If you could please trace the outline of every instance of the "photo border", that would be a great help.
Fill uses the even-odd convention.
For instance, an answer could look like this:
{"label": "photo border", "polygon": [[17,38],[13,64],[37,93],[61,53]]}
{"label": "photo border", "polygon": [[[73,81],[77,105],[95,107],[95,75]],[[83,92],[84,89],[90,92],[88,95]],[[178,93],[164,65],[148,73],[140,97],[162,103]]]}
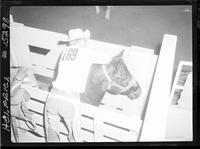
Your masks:
{"label": "photo border", "polygon": [[[52,0],[46,1],[42,0],[38,1],[30,0],[24,1],[26,0],[18,0],[10,1],[2,0],[1,3],[1,46],[1,106],[1,145],[4,146],[64,146],[89,146],[87,145],[104,146],[106,145],[111,146],[122,146],[126,145],[131,146],[159,146],[163,145],[172,146],[186,145],[184,146],[193,145],[200,145],[200,130],[199,117],[198,113],[200,113],[199,109],[200,105],[198,100],[199,96],[198,91],[200,88],[200,83],[198,75],[200,69],[197,67],[199,63],[198,57],[199,53],[197,49],[197,38],[199,42],[199,37],[197,37],[197,33],[199,33],[199,29],[197,30],[197,0],[162,0],[158,1],[154,0],[138,0],[134,1],[126,0],[121,1],[119,0],[112,1],[108,0],[107,1],[93,0],[73,0],[69,1],[59,0],[61,1]],[[10,50],[9,42],[10,44],[9,33],[9,27],[2,26],[4,25],[2,24],[7,22],[2,18],[9,19],[10,9],[13,6],[67,6],[72,5],[70,6],[79,5],[113,5],[192,5],[192,23],[193,41],[192,45],[193,49],[192,52],[193,52],[192,56],[193,60],[193,101],[193,142],[181,142],[183,141],[177,142],[134,142],[112,143],[102,143],[98,142],[90,143],[11,143],[11,134],[3,129],[2,125],[5,120],[5,112],[10,111],[10,106],[7,108],[3,107],[4,104],[3,101],[7,101],[7,104],[10,105],[10,99],[6,100],[6,95],[10,98],[10,92],[9,94],[10,86],[6,86],[9,82],[8,77],[10,77],[10,68],[9,70],[10,62]],[[6,51],[6,58],[3,57],[3,51]],[[8,115],[7,120],[10,121],[10,115]],[[9,36],[2,35],[7,32]],[[9,121],[7,125],[10,125]],[[9,23],[6,24],[9,26]]]}

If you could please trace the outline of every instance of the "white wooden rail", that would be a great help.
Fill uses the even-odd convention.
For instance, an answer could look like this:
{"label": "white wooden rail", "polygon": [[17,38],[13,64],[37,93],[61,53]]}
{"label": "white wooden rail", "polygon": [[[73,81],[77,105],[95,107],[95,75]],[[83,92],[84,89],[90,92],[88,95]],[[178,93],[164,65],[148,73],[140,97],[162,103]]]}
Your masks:
{"label": "white wooden rail", "polygon": [[146,112],[141,135],[140,141],[159,141],[164,139],[165,137],[165,132],[167,116],[170,103],[170,97],[169,99],[172,79],[172,76],[174,61],[176,47],[177,37],[173,35],[171,35],[165,34],[163,38],[162,45],[160,51],[159,57],[153,82],[150,96],[147,109]]}

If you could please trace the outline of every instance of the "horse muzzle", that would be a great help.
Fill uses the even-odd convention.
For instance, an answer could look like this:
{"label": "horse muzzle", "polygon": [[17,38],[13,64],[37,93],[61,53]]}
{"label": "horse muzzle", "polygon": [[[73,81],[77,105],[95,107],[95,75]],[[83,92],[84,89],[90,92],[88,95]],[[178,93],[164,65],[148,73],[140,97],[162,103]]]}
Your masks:
{"label": "horse muzzle", "polygon": [[137,90],[133,92],[131,91],[128,95],[129,98],[133,100],[134,99],[135,99],[139,98],[142,92],[140,88],[138,89]]}
{"label": "horse muzzle", "polygon": [[134,84],[129,90],[127,94],[127,95],[131,100],[136,99],[140,97],[142,93],[142,90],[139,84],[137,82],[135,86]]}

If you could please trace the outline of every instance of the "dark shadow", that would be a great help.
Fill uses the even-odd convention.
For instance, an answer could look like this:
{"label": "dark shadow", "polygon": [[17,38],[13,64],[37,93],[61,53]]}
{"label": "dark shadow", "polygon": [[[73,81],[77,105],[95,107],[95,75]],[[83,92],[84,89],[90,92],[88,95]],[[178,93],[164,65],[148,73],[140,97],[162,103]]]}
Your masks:
{"label": "dark shadow", "polygon": [[50,50],[48,49],[38,47],[29,45],[29,48],[30,52],[31,52],[43,55],[47,55],[48,54]]}
{"label": "dark shadow", "polygon": [[157,44],[155,49],[154,52],[155,55],[159,55],[161,47],[161,44]]}
{"label": "dark shadow", "polygon": [[[55,81],[57,77],[58,73],[58,68],[61,55],[62,54],[60,54],[57,62],[56,62],[54,75],[52,79],[52,81]],[[51,90],[53,86],[52,87],[52,82],[49,88],[49,90]]]}
{"label": "dark shadow", "polygon": [[36,132],[35,131],[27,130],[28,132],[38,137],[44,138],[45,137]]}
{"label": "dark shadow", "polygon": [[[45,137],[36,132],[32,130],[28,130],[24,128],[16,127],[24,131],[26,131],[30,133],[35,136],[42,138],[43,138]],[[38,125],[38,124],[37,123],[37,125]]]}
{"label": "dark shadow", "polygon": [[62,40],[58,41],[58,43],[56,44],[60,45],[64,45],[69,46],[69,41],[60,41]]}

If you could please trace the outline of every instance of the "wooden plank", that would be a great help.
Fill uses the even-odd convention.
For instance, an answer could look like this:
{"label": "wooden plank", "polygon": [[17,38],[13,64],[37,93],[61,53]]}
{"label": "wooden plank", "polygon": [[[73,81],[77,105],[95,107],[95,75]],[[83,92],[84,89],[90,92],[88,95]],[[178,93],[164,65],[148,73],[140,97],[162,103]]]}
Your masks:
{"label": "wooden plank", "polygon": [[[64,45],[60,45],[57,43],[61,40],[67,40],[67,35],[59,33],[49,31],[35,28],[26,26],[25,25],[24,29],[26,40],[27,45],[29,45],[46,49],[51,50],[46,54],[48,55],[43,55],[36,53],[30,52],[31,63],[37,66],[41,66],[45,68],[54,69],[55,69],[57,63],[59,58],[60,53],[67,47]],[[43,59],[42,60],[42,61],[39,60]]]}
{"label": "wooden plank", "polygon": [[136,116],[132,115],[134,116],[123,115],[125,114],[118,113],[111,111],[106,110],[108,109],[96,109],[95,114],[95,118],[100,117],[101,117],[103,122],[104,121],[114,124],[115,124],[122,127],[132,130],[138,130],[140,128],[142,121],[140,118],[141,117]]}
{"label": "wooden plank", "polygon": [[30,56],[32,65],[40,66],[46,68],[52,69],[52,70],[56,69],[57,64],[59,60],[60,53],[63,51],[59,50],[51,50],[51,51],[46,54],[48,55],[43,55],[35,53],[32,53],[31,51]]}
{"label": "wooden plank", "polygon": [[35,100],[31,100],[26,103],[28,108],[41,114],[45,113],[44,112],[44,104],[36,101]]}
{"label": "wooden plank", "polygon": [[[126,130],[130,130],[135,131],[138,133],[140,129],[142,121],[141,121],[139,117],[133,116],[128,116],[114,112],[106,110],[107,109],[97,109],[95,110],[94,123],[95,141],[100,142],[104,140],[104,130],[101,129],[103,129],[105,124],[103,123],[106,122],[112,124],[118,127],[118,128],[122,128]],[[109,133],[109,135],[112,135],[113,131],[106,130],[106,133]],[[132,137],[131,135],[131,137],[133,140],[133,141],[137,139],[137,137]],[[115,136],[119,135],[119,133],[117,134],[115,134]],[[108,132],[112,132],[111,134]],[[136,135],[138,134],[133,134]],[[113,129],[115,129],[114,127]],[[130,139],[130,135],[129,138]]]}
{"label": "wooden plank", "polygon": [[107,123],[103,123],[101,129],[103,136],[105,136],[105,135],[120,141],[137,141],[137,136],[138,130],[136,130],[128,131],[124,129],[119,127],[115,124],[114,125],[116,126],[108,125]]}
{"label": "wooden plank", "polygon": [[20,141],[18,142],[23,143],[45,143],[45,138],[43,137],[39,137],[33,133],[29,132],[25,132],[25,133],[20,131],[19,133],[20,135]]}
{"label": "wooden plank", "polygon": [[62,134],[60,132],[59,136],[60,138],[60,142],[69,142],[67,136],[68,135]]}
{"label": "wooden plank", "polygon": [[35,113],[32,115],[33,120],[34,118],[35,123],[40,125],[43,126],[44,126],[44,119],[43,115],[42,115]]}
{"label": "wooden plank", "polygon": [[102,139],[101,143],[102,142],[120,142],[120,141],[115,139],[108,136],[103,136]]}
{"label": "wooden plank", "polygon": [[81,103],[80,108],[80,113],[89,117],[92,118],[94,117],[94,109],[98,108],[96,107],[85,103]]}
{"label": "wooden plank", "polygon": [[24,25],[19,23],[11,23],[10,26],[10,53],[12,61],[14,66],[24,66],[29,67],[31,66],[30,59],[29,51],[28,46],[26,43],[24,33]]}
{"label": "wooden plank", "polygon": [[63,47],[64,46],[58,45],[58,43],[60,40],[66,40],[68,39],[67,35],[59,33],[46,30],[35,28],[27,26],[26,25],[24,29],[25,31],[26,42],[28,45],[32,45],[38,47],[45,48],[53,50],[59,50],[59,47]]}
{"label": "wooden plank", "polygon": [[120,45],[118,44],[105,42],[91,39],[87,41],[87,46],[85,47],[90,48],[94,50],[99,52],[106,53],[109,55],[113,56],[118,53],[123,49],[127,49],[128,48],[140,51],[147,52],[147,51],[151,53],[152,52],[154,51],[151,49],[141,47],[137,46],[127,47],[129,46]]}
{"label": "wooden plank", "polygon": [[13,23],[13,17],[10,13],[9,17],[10,19],[10,23]]}
{"label": "wooden plank", "polygon": [[[22,25],[24,24],[16,23],[11,23],[10,26],[10,58],[12,61],[12,66],[19,66],[19,63],[17,59],[18,56],[16,54],[16,48],[14,47],[17,47],[15,46],[19,47],[18,43],[17,45],[15,45],[17,43],[14,43],[14,38],[17,38],[14,36],[18,36],[16,35],[13,34],[17,31],[14,31],[17,26],[20,27],[24,26]],[[17,35],[19,36],[21,35]]]}
{"label": "wooden plank", "polygon": [[93,119],[88,118],[81,116],[80,122],[81,126],[81,128],[85,128],[89,130],[94,131],[94,123]]}
{"label": "wooden plank", "polygon": [[26,89],[29,93],[31,96],[31,98],[33,98],[38,100],[42,102],[46,102],[46,100],[48,96],[49,92],[48,92],[44,90],[38,89],[40,88],[31,87],[27,85],[22,85],[21,87]]}
{"label": "wooden plank", "polygon": [[141,117],[142,121],[144,119],[147,106],[148,102],[148,96],[150,95],[151,87],[153,81],[154,75],[156,68],[157,61],[158,59],[158,55],[154,55],[153,58],[151,65],[149,67],[149,73],[147,81],[147,83],[146,83],[148,87],[148,89],[147,89],[145,94],[146,98],[143,102],[143,104],[142,109],[143,109],[141,113]]}
{"label": "wooden plank", "polygon": [[13,67],[14,65],[12,58],[11,56],[10,58],[10,67]]}
{"label": "wooden plank", "polygon": [[55,76],[55,70],[48,69],[44,67],[38,66],[33,66],[31,67],[35,69],[35,74],[38,74],[46,77],[51,78],[53,79]]}
{"label": "wooden plank", "polygon": [[192,141],[193,137],[193,125],[192,110],[191,110],[184,108],[179,107],[175,105],[171,105],[169,111],[167,119],[167,123],[165,137],[167,139],[174,139],[179,138],[178,142],[179,141]]}
{"label": "wooden plank", "polygon": [[94,134],[86,130],[82,130],[80,131],[81,139],[86,141],[89,142],[95,142],[94,138]]}
{"label": "wooden plank", "polygon": [[157,67],[156,69],[152,87],[150,96],[147,108],[141,135],[140,141],[160,141],[158,140],[154,140],[160,138],[162,141],[165,136],[166,120],[170,102],[169,99],[171,85],[173,68],[175,53],[177,38],[177,37],[178,36],[165,34],[163,38],[162,44],[158,61]]}
{"label": "wooden plank", "polygon": [[67,129],[63,123],[60,123],[59,128],[61,133],[64,134],[68,134],[68,133]]}
{"label": "wooden plank", "polygon": [[[26,125],[25,121],[21,120],[19,120],[18,131],[18,132],[23,131],[32,133],[29,131],[31,131],[29,127]],[[36,137],[40,137],[40,138],[45,136],[44,133],[44,127],[43,127],[39,125],[37,125],[37,127],[35,131],[36,132],[32,132]],[[23,130],[20,130],[21,129]]]}

